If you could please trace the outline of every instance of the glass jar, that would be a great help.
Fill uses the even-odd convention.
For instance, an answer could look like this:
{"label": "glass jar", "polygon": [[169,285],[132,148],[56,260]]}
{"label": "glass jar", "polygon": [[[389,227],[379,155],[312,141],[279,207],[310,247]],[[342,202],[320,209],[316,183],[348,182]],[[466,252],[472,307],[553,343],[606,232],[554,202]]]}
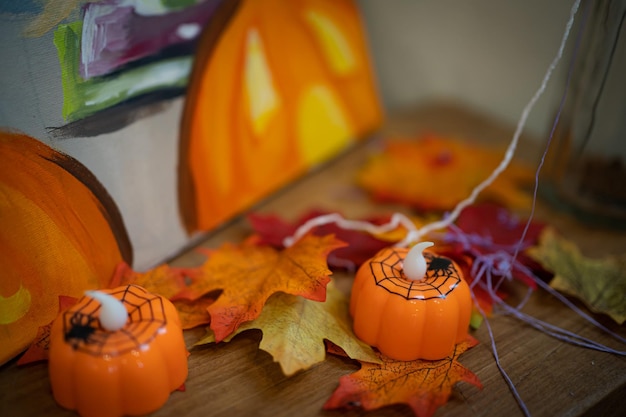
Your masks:
{"label": "glass jar", "polygon": [[[585,221],[602,224],[613,227],[626,228],[626,30],[624,22],[626,14],[626,0],[601,0],[581,5],[578,21],[581,41],[572,70],[570,85],[559,123],[556,129],[543,171],[542,185],[542,195],[561,208],[569,210]],[[570,39],[574,39],[578,35],[575,31]]]}

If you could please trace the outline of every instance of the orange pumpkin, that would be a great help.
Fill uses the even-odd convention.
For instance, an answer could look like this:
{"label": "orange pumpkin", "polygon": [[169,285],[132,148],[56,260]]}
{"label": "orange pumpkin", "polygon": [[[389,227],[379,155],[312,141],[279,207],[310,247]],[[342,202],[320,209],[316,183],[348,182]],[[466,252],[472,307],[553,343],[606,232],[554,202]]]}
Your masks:
{"label": "orange pumpkin", "polygon": [[75,410],[83,417],[117,417],[125,415],[140,415],[155,411],[166,402],[170,393],[180,387],[188,376],[187,355],[178,314],[172,303],[162,296],[149,293],[137,285],[128,285],[83,297],[78,303],[60,314],[52,326],[50,337],[49,372],[54,399],[63,407]]}
{"label": "orange pumpkin", "polygon": [[450,259],[439,256],[430,251],[422,253],[427,242],[415,246],[411,251],[403,248],[385,248],[360,267],[353,283],[350,306],[355,334],[363,341],[378,348],[382,353],[394,359],[405,361],[420,359],[435,360],[444,358],[452,353],[455,345],[466,338],[471,314],[472,302],[469,287],[462,277],[458,266]]}

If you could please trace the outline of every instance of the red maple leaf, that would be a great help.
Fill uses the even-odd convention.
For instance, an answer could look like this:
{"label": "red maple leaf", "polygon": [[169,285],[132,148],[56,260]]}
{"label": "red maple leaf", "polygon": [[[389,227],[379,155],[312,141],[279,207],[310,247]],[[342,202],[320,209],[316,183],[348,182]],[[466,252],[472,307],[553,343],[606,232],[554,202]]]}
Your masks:
{"label": "red maple leaf", "polygon": [[[526,221],[519,218],[504,207],[491,203],[483,203],[465,208],[461,213],[455,225],[450,228],[445,238],[452,246],[454,251],[470,255],[474,261],[491,257],[493,261],[493,272],[510,270],[512,277],[522,282],[534,290],[537,286],[531,274],[543,276],[547,273],[538,263],[524,253],[525,249],[536,244],[545,225],[541,222],[531,221],[525,236],[522,241],[522,235],[526,226]],[[503,256],[494,256],[499,253]],[[519,244],[519,250],[515,247]]]}
{"label": "red maple leaf", "polygon": [[[313,229],[312,233],[317,236],[322,236],[333,234],[347,245],[331,252],[328,257],[328,263],[331,268],[343,268],[354,270],[382,249],[390,245],[390,242],[380,239],[367,233],[355,230],[345,230],[334,224],[327,224]],[[319,210],[311,210],[292,224],[273,214],[265,215],[254,213],[247,216],[253,228],[260,238],[259,243],[268,244],[278,248],[282,248],[284,239],[294,234],[300,225],[309,220],[330,213]],[[390,216],[383,216],[369,218],[364,220],[373,224],[383,224],[389,222]]]}

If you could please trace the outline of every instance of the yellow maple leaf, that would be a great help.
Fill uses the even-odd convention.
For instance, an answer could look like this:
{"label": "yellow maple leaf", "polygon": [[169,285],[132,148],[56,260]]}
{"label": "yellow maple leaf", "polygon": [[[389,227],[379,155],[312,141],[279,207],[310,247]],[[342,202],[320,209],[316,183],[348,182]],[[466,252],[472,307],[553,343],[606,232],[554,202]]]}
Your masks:
{"label": "yellow maple leaf", "polygon": [[[358,340],[352,331],[348,313],[346,297],[331,284],[327,285],[327,301],[319,302],[283,293],[276,293],[267,301],[260,316],[255,320],[243,324],[232,334],[224,340],[229,341],[237,334],[250,329],[261,329],[264,334],[259,347],[272,355],[275,361],[279,363],[284,374],[289,376],[301,370],[305,370],[325,359],[325,349],[324,340],[328,340],[341,347],[350,358],[365,362],[381,363],[370,346]],[[207,336],[195,344],[197,345],[207,344],[216,341],[212,332],[209,328]]]}

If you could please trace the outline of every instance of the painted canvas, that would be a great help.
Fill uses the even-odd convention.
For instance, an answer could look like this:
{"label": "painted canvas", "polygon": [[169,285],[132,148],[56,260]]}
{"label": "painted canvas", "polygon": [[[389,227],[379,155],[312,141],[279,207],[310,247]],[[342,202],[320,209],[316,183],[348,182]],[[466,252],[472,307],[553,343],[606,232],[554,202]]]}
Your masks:
{"label": "painted canvas", "polygon": [[3,53],[0,82],[0,195],[0,269],[0,364],[21,351],[34,336],[38,326],[49,322],[58,307],[58,296],[78,296],[84,289],[106,286],[117,264],[124,261],[141,271],[164,262],[212,229],[376,129],[382,118],[358,9],[352,0],[28,0],[0,3],[0,41]]}

